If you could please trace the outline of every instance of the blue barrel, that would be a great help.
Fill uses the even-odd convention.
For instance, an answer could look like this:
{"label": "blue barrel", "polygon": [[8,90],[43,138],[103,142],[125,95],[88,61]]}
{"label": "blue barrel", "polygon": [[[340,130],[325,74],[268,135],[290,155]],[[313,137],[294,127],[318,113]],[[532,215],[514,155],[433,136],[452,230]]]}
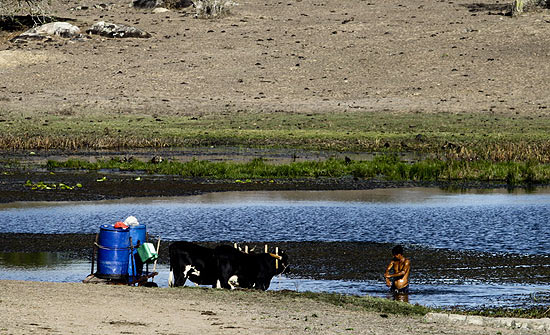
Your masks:
{"label": "blue barrel", "polygon": [[129,252],[130,243],[129,242],[130,233],[129,229],[114,228],[114,225],[105,224],[100,227],[98,242],[97,277],[108,279],[127,279],[128,274]]}
{"label": "blue barrel", "polygon": [[143,264],[137,253],[137,248],[141,245],[146,242],[146,225],[131,225],[129,228],[131,240],[133,247],[133,253],[131,250],[129,255],[128,270],[128,275],[131,277],[141,276],[143,269]]}

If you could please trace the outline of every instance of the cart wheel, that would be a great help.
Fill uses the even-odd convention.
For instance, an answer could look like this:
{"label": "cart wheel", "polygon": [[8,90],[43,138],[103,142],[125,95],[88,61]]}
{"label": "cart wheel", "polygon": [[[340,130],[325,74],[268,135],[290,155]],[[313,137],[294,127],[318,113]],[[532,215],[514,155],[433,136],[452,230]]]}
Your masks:
{"label": "cart wheel", "polygon": [[157,283],[153,282],[147,282],[142,285],[142,286],[147,287],[158,287]]}

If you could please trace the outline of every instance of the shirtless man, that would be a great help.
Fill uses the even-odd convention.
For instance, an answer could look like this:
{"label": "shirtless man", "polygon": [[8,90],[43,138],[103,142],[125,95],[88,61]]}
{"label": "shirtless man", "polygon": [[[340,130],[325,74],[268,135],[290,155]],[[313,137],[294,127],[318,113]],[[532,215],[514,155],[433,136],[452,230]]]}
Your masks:
{"label": "shirtless man", "polygon": [[[410,260],[404,257],[403,252],[403,247],[400,245],[396,245],[392,250],[393,259],[392,260],[387,267],[384,275],[386,283],[392,293],[408,293],[409,283],[408,279],[410,272]],[[390,272],[393,268],[393,274],[390,274]]]}

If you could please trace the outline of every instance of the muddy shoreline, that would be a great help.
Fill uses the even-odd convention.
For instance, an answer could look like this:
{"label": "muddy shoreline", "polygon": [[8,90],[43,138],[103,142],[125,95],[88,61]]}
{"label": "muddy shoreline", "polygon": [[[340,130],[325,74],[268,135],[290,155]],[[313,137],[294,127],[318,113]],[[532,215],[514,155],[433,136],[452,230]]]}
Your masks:
{"label": "muddy shoreline", "polygon": [[[186,178],[177,176],[161,175],[148,175],[141,172],[88,171],[69,171],[65,170],[47,171],[39,169],[27,170],[4,170],[0,176],[0,203],[4,203],[28,201],[90,201],[120,199],[131,197],[162,197],[189,196],[212,192],[245,191],[326,190],[361,190],[385,188],[432,187],[451,190],[484,189],[511,189],[508,184],[471,181],[463,182],[434,182],[390,181],[371,179],[359,179],[351,177],[335,178],[320,178],[276,179],[272,180],[257,179],[244,183],[240,183],[233,180],[222,180],[199,178]],[[27,181],[35,183],[58,184],[62,183],[75,188],[69,190],[53,189],[49,190],[33,189],[26,185]],[[533,189],[548,185],[517,185],[513,188]],[[79,188],[73,186],[78,184],[83,186]]]}
{"label": "muddy shoreline", "polygon": [[[330,158],[368,160],[379,154],[375,152],[357,152],[313,151],[287,148],[269,149],[233,147],[197,148],[145,149],[129,149],[125,151],[110,150],[94,151],[79,150],[73,151],[39,151],[35,152],[7,151],[0,151],[0,203],[32,201],[90,201],[119,199],[133,197],[164,197],[189,196],[213,192],[244,191],[340,190],[362,190],[387,188],[430,187],[456,191],[478,189],[522,189],[531,190],[549,185],[541,184],[517,184],[512,186],[502,182],[470,181],[388,181],[381,179],[363,179],[350,176],[334,178],[252,179],[244,183],[233,180],[182,177],[175,175],[160,175],[148,174],[143,171],[45,169],[47,160],[64,161],[70,159],[77,159],[91,162],[116,158],[138,159],[144,162],[156,157],[180,162],[194,160],[243,162],[258,158],[274,163],[326,160]],[[33,183],[64,184],[74,189],[34,189],[25,184],[29,181]],[[398,155],[405,161],[414,161],[422,157],[420,153],[402,152]],[[81,187],[75,187],[78,183]]]}

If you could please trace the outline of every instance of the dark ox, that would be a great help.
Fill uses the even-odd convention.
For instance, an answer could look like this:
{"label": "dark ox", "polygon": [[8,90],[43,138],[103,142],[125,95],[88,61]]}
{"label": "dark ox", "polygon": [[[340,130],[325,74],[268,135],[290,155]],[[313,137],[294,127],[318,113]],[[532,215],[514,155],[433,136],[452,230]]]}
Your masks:
{"label": "dark ox", "polygon": [[277,255],[268,253],[250,254],[244,253],[226,245],[215,247],[215,256],[217,260],[218,276],[222,288],[232,288],[236,287],[247,288],[252,288],[260,290],[267,290],[273,277],[284,272],[288,266],[288,256],[284,253]]}
{"label": "dark ox", "polygon": [[244,288],[252,288],[262,290],[267,290],[273,276],[283,273],[288,266],[288,257],[284,252],[279,255],[266,253],[256,254],[246,254],[230,246],[222,245],[212,249],[203,247],[187,242],[174,242],[169,246],[171,276],[173,280],[169,279],[169,286],[183,286],[188,279],[195,283],[214,287],[233,288],[237,287]]}
{"label": "dark ox", "polygon": [[197,284],[202,285],[211,285],[215,288],[217,281],[216,260],[214,256],[214,250],[209,248],[203,247],[189,242],[181,241],[172,243],[169,247],[170,267],[169,287],[183,286],[188,279]]}

